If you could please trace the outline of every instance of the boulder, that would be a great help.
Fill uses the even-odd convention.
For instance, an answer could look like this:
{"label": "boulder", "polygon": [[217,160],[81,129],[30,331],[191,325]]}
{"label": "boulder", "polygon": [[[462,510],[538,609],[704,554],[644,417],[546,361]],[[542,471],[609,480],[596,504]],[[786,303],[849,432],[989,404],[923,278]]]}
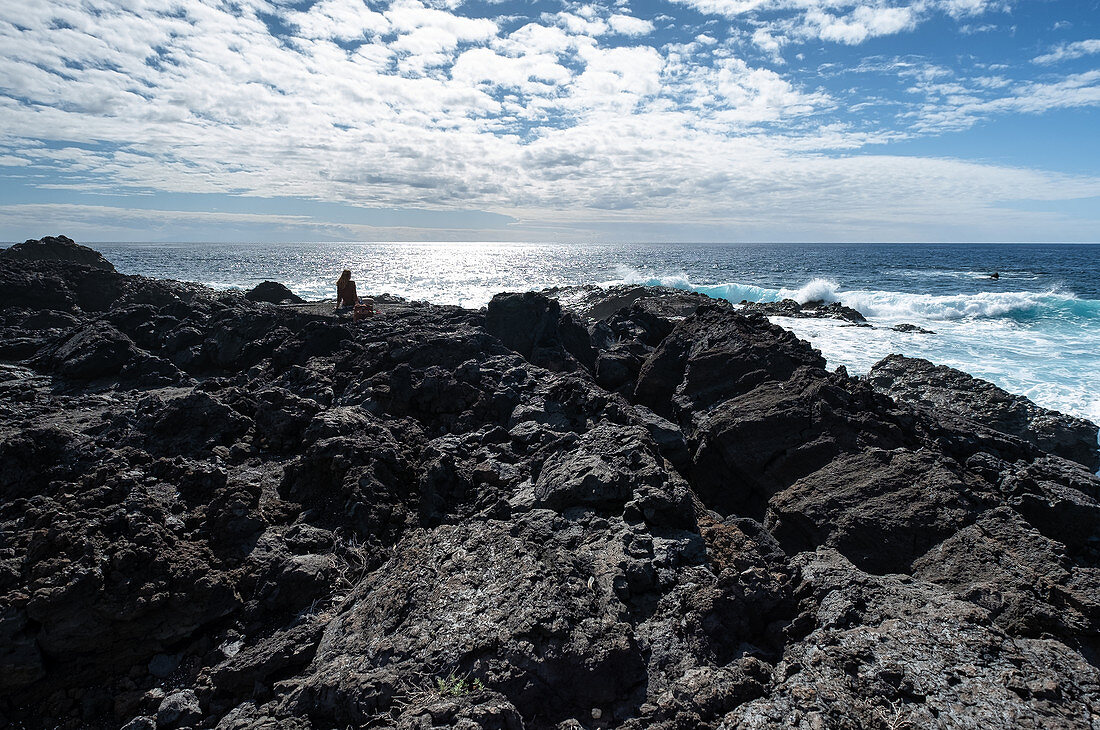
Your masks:
{"label": "boulder", "polygon": [[487,307],[485,319],[485,330],[500,339],[505,346],[517,352],[533,363],[554,370],[575,370],[577,361],[592,369],[595,362],[595,352],[591,346],[587,329],[575,320],[572,314],[562,314],[560,303],[541,294],[529,293],[503,293],[495,295]]}
{"label": "boulder", "polygon": [[137,426],[147,449],[153,453],[171,455],[201,453],[218,446],[229,446],[246,433],[253,424],[250,419],[208,393],[199,390],[183,395],[164,397],[153,395],[140,402],[137,409]]}
{"label": "boulder", "polygon": [[768,316],[799,318],[835,319],[862,326],[867,326],[866,319],[862,313],[839,302],[826,303],[820,300],[810,301],[802,304],[792,299],[784,299],[777,302],[752,302],[745,300],[740,302],[741,311],[762,313]]}
{"label": "boulder", "polygon": [[536,504],[561,511],[573,506],[620,507],[634,497],[645,495],[652,511],[664,515],[671,523],[690,524],[692,520],[692,508],[684,483],[665,469],[647,432],[639,427],[625,427],[608,424],[596,427],[581,437],[574,447],[551,454],[542,465],[534,485]]}
{"label": "boulder", "polygon": [[198,700],[193,690],[182,690],[166,696],[158,708],[156,718],[156,728],[173,728],[191,726],[201,720],[202,714]]}
{"label": "boulder", "polygon": [[930,335],[936,334],[935,332],[910,323],[900,323],[890,328],[894,331],[902,333],[910,333]]}
{"label": "boulder", "polygon": [[288,451],[301,444],[302,436],[314,416],[320,409],[315,401],[301,398],[281,388],[269,388],[258,394],[255,416],[256,433],[260,446],[275,451]]}
{"label": "boulder", "polygon": [[245,298],[251,301],[278,304],[293,303],[297,305],[306,301],[295,294],[291,290],[281,283],[272,281],[264,281],[254,287],[245,294]]}

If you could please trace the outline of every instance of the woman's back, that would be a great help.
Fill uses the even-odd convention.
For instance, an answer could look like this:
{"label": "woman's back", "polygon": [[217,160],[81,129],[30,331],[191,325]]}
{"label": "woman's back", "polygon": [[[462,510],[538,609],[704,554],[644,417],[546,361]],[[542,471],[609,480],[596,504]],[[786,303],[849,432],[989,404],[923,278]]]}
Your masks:
{"label": "woman's back", "polygon": [[358,301],[356,286],[354,280],[348,279],[337,284],[337,307],[346,306],[354,306]]}

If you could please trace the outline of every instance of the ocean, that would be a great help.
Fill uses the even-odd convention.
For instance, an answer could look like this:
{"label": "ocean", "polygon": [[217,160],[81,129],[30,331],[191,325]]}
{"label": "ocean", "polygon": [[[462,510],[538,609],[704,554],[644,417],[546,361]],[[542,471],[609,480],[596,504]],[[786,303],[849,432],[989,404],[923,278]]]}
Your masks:
{"label": "ocean", "polygon": [[[782,299],[840,301],[862,312],[876,329],[849,327],[838,321],[774,318],[816,346],[833,366],[844,365],[851,374],[862,373],[888,353],[902,353],[955,367],[1029,397],[1041,405],[1100,422],[1100,245],[930,244],[712,244],[314,243],[247,244],[93,243],[121,272],[204,283],[214,287],[246,289],[265,279],[280,281],[308,300],[335,297],[334,281],[342,268],[352,269],[360,294],[390,293],[418,300],[480,308],[497,292],[534,290],[560,285],[633,283],[672,286],[738,302]],[[915,324],[936,334],[900,333],[888,328],[901,323]]]}

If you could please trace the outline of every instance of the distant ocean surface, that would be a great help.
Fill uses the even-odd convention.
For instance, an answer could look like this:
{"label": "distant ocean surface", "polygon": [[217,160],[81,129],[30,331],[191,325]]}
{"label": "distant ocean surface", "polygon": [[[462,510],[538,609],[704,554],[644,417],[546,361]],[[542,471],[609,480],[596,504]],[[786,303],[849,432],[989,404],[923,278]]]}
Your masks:
{"label": "distant ocean surface", "polygon": [[[201,244],[121,243],[94,245],[124,273],[199,282],[215,287],[248,289],[265,278],[282,282],[306,299],[335,298],[334,281],[343,267],[352,269],[361,295],[386,292],[418,300],[480,308],[497,292],[534,290],[559,285],[633,283],[672,286],[734,301],[768,301],[782,298],[840,300],[862,312],[877,329],[847,327],[836,321],[774,319],[817,346],[832,366],[845,365],[851,373],[862,373],[888,353],[901,353],[960,368],[1051,408],[1100,421],[1100,245],[914,244],[647,244],[385,243]],[[937,332],[933,335],[894,332],[886,328],[906,322]]]}

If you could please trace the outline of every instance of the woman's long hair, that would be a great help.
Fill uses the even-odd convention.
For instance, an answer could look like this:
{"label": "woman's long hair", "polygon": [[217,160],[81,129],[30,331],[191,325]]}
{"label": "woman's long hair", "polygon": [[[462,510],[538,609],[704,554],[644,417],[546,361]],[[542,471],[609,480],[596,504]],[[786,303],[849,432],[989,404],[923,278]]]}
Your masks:
{"label": "woman's long hair", "polygon": [[339,287],[347,283],[351,278],[351,273],[349,269],[344,269],[337,281],[337,286]]}

